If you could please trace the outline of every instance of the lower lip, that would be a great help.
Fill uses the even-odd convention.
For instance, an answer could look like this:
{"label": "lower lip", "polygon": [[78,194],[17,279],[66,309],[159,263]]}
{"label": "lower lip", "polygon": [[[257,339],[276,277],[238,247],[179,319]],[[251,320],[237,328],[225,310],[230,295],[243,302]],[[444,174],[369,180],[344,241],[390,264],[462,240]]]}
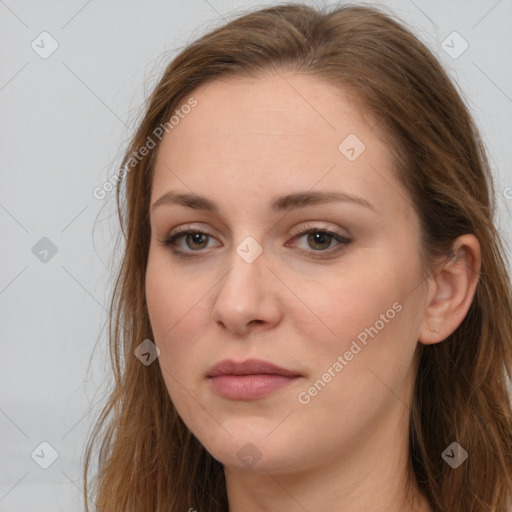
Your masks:
{"label": "lower lip", "polygon": [[260,398],[268,395],[284,387],[298,379],[300,377],[289,377],[281,375],[261,374],[255,375],[223,375],[210,378],[213,387],[217,394],[226,398],[238,400],[248,400]]}

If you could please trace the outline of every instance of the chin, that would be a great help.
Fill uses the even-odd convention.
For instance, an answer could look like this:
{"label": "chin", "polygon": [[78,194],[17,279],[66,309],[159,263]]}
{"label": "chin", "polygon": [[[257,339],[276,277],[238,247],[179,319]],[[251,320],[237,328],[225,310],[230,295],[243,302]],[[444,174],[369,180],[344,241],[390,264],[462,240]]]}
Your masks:
{"label": "chin", "polygon": [[264,435],[257,435],[246,428],[241,427],[237,429],[230,430],[232,437],[227,434],[213,438],[206,439],[196,436],[211,455],[218,461],[226,467],[242,471],[261,471],[273,473],[286,472],[298,469],[297,465],[304,457],[297,452],[296,448],[299,443],[295,440],[284,430],[278,436],[274,431],[269,437],[268,434],[275,426],[270,429],[268,424]]}

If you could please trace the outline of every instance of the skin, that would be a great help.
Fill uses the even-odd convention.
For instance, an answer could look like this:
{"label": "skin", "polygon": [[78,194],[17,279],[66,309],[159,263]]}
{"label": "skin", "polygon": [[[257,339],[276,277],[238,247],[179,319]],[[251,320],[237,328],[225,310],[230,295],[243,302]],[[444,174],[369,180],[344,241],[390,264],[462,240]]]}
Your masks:
{"label": "skin", "polygon": [[[458,257],[446,262],[430,279],[421,279],[419,255],[419,222],[406,191],[391,172],[390,154],[373,121],[358,110],[347,94],[317,78],[286,72],[216,80],[192,93],[199,104],[163,138],[157,157],[150,204],[169,191],[199,194],[218,204],[216,213],[166,203],[151,210],[151,240],[146,279],[147,304],[163,377],[176,409],[190,430],[225,469],[230,512],[273,510],[300,511],[431,511],[430,505],[419,492],[408,462],[408,420],[416,369],[414,355],[419,343],[439,343],[455,330],[467,313],[474,294],[480,262],[479,243],[473,235],[465,235],[453,242]],[[229,358],[239,361],[255,357],[301,373],[300,379],[259,400],[231,400],[215,394],[205,373],[218,361]],[[359,196],[370,202],[376,211],[348,201],[317,204],[286,212],[271,212],[267,203],[276,195],[308,191],[333,190]],[[397,302],[403,307],[350,361],[306,404],[298,400],[299,393],[306,391],[348,350],[358,335],[378,321]],[[211,235],[205,239],[181,237],[175,245],[194,257],[182,260],[161,242],[179,227],[199,228]],[[355,134],[367,147],[355,161],[349,161],[337,147],[350,134]],[[303,228],[328,229],[352,240],[344,247],[334,239],[308,240],[308,235],[294,236]],[[264,251],[250,264],[235,251],[248,235],[254,238]],[[261,458],[251,466],[236,455],[248,442]]]}

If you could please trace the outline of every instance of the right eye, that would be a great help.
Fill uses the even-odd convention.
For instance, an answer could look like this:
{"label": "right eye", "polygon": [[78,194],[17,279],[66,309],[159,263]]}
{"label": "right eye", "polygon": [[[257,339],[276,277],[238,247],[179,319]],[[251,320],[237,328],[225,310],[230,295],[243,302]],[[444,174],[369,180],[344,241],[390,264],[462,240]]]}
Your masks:
{"label": "right eye", "polygon": [[[181,257],[194,257],[195,255],[189,253],[194,252],[198,252],[207,247],[208,238],[211,234],[198,229],[193,230],[189,229],[180,231],[171,235],[162,242],[163,245],[170,248],[173,253]],[[176,247],[181,240],[184,240],[186,245],[190,251],[185,249]]]}

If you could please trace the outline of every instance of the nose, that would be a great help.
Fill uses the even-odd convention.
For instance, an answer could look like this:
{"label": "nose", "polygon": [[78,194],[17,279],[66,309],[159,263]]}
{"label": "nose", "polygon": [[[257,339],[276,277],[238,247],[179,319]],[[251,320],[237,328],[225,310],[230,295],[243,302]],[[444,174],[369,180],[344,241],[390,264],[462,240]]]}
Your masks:
{"label": "nose", "polygon": [[250,263],[246,261],[235,252],[231,261],[231,267],[213,290],[214,296],[211,315],[212,320],[223,328],[237,335],[243,335],[255,328],[270,329],[280,322],[282,315],[282,302],[280,298],[278,288],[281,282],[275,279],[274,273],[269,269],[263,253],[254,261]]}

